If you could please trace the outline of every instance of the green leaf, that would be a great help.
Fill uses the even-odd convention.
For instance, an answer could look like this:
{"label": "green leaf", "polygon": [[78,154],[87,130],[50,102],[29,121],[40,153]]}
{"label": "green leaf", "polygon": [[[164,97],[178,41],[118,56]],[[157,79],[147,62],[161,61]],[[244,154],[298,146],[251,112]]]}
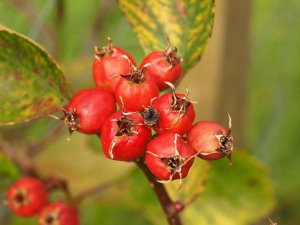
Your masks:
{"label": "green leaf", "polygon": [[102,149],[102,145],[100,143],[99,137],[95,135],[91,135],[87,137],[87,141],[88,149],[92,151],[96,151],[94,152],[99,153],[100,151],[101,155],[103,153]]}
{"label": "green leaf", "polygon": [[166,48],[166,38],[169,37],[171,44],[177,47],[180,55],[183,60],[183,67],[185,71],[191,68],[200,60],[206,46],[207,42],[211,35],[214,18],[214,0],[178,0],[172,1],[164,0],[160,1],[134,0],[119,0],[120,7],[135,31],[144,50],[147,53],[154,50],[161,50]]}
{"label": "green leaf", "polygon": [[70,91],[61,70],[52,58],[47,53],[43,48],[31,40],[0,25],[0,100],[1,104],[0,119],[0,125],[8,125],[31,120],[41,117],[51,112],[56,111],[58,107],[62,107],[70,96]]}
{"label": "green leaf", "polygon": [[211,171],[211,165],[210,163],[199,158],[196,158],[192,167],[189,172],[187,178],[182,180],[182,184],[180,186],[180,180],[172,182],[166,184],[166,187],[172,198],[173,199],[177,199],[185,203],[191,202],[196,198],[203,193],[206,187],[206,183],[210,175]]}
{"label": "green leaf", "polygon": [[[102,152],[99,138],[95,134],[95,137],[98,141],[99,150],[95,151],[91,150],[88,142],[90,137],[87,135],[81,135],[78,131],[73,133],[69,142],[65,140],[68,136],[67,131],[65,131],[65,135],[61,135],[58,139],[48,144],[46,148],[34,159],[34,164],[40,173],[61,177],[63,172],[63,177],[69,181],[71,185],[71,188],[74,193],[83,191],[102,184],[114,182],[122,177],[126,177],[127,175],[134,165],[130,163],[126,163],[119,161],[108,160],[106,156]],[[79,163],[73,163],[75,162],[81,162]]]}
{"label": "green leaf", "polygon": [[20,176],[20,172],[16,165],[11,161],[6,158],[0,152],[0,175],[2,182],[5,179],[11,179],[13,180],[19,177]]}
{"label": "green leaf", "polygon": [[135,208],[136,210],[140,211],[143,216],[153,223],[150,224],[161,225],[166,225],[167,221],[164,216],[162,209],[159,202],[154,193],[148,181],[143,172],[136,168],[128,178],[125,189],[122,193],[122,199],[127,202],[127,207]]}
{"label": "green leaf", "polygon": [[190,205],[186,209],[183,214],[186,224],[199,224],[204,225],[208,224],[221,225],[235,225],[250,224],[263,217],[266,217],[272,210],[275,205],[273,184],[268,177],[268,175],[264,166],[248,155],[240,151],[235,151],[233,157],[233,165],[229,168],[227,160],[221,160],[213,162],[212,163],[211,171],[208,178],[204,192]]}
{"label": "green leaf", "polygon": [[[247,102],[247,126],[244,128],[247,139],[246,145],[251,147],[253,153],[271,167],[272,176],[276,183],[276,192],[279,200],[275,215],[278,215],[278,224],[299,224],[300,218],[300,197],[299,192],[300,188],[299,169],[299,151],[298,147],[299,139],[298,131],[300,126],[300,106],[299,102],[300,94],[300,66],[299,62],[300,54],[299,48],[294,46],[300,46],[300,27],[297,20],[300,8],[300,1],[287,0],[284,5],[277,1],[256,1],[252,6],[252,27],[251,51],[249,69],[247,80],[248,97]],[[257,101],[263,97],[263,101]]]}
{"label": "green leaf", "polygon": [[81,213],[82,217],[81,218],[82,224],[97,224],[96,221],[102,221],[98,224],[105,225],[127,224],[134,225],[149,225],[153,224],[148,222],[138,211],[131,208],[127,205],[121,200],[115,198],[113,202],[110,198],[108,201],[90,201],[85,204],[81,207]]}
{"label": "green leaf", "polygon": [[[60,49],[59,52],[63,59],[74,64],[73,60],[79,57],[82,61],[82,55],[88,52],[89,56],[93,56],[93,44],[97,43],[88,43],[90,42],[92,30],[95,25],[94,21],[101,10],[103,6],[105,1],[93,0],[85,1],[87,0],[77,0],[75,5],[73,0],[64,0],[63,4],[65,5],[64,17],[59,30],[56,31],[59,32]],[[84,76],[84,80],[89,76]],[[92,44],[92,46],[89,45]],[[90,70],[87,71],[90,72]]]}
{"label": "green leaf", "polygon": [[20,217],[12,213],[11,212],[10,217],[9,225],[36,225],[37,223],[37,218],[33,217]]}
{"label": "green leaf", "polygon": [[[175,181],[165,184],[174,201],[178,199],[186,204],[186,208],[181,214],[184,224],[189,225],[196,224],[207,225],[205,224],[224,225],[242,225],[252,223],[268,215],[272,210],[275,204],[273,185],[269,178],[265,167],[250,156],[240,151],[235,151],[233,157],[233,164],[230,168],[226,159],[211,162],[207,162],[200,159],[196,159],[192,167],[188,176],[183,180],[182,187],[179,191],[179,181]],[[167,224],[160,206],[148,182],[145,178],[142,172],[135,170],[127,180],[127,185],[122,193],[120,198],[127,203],[127,207],[133,207],[137,209],[141,209],[142,214],[156,225],[163,225]]]}

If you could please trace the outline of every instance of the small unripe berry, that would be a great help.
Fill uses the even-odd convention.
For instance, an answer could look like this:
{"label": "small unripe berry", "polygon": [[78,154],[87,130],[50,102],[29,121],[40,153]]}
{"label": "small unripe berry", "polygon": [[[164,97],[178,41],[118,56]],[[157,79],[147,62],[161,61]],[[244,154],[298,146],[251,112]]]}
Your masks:
{"label": "small unripe berry", "polygon": [[25,217],[34,215],[38,213],[48,202],[47,190],[44,184],[39,180],[35,178],[31,177],[25,177],[18,180],[13,184],[9,188],[7,192],[7,199],[10,207],[12,211],[14,211],[17,215]]}

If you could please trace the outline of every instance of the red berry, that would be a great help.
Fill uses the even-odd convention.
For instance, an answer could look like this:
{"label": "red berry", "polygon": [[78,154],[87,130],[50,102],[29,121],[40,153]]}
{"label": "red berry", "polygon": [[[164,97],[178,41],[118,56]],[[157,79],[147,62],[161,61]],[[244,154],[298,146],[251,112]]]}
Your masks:
{"label": "red berry", "polygon": [[109,37],[109,42],[108,47],[104,47],[100,48],[96,47],[95,50],[95,57],[93,65],[93,76],[96,86],[114,92],[118,83],[121,78],[119,74],[130,74],[130,63],[135,65],[135,61],[129,53],[122,49],[116,46],[112,46],[112,42]]}
{"label": "red berry", "polygon": [[195,152],[179,135],[172,132],[167,132],[160,135],[149,142],[146,149],[147,149],[145,159],[145,161],[149,169],[155,176],[159,181],[169,181],[177,179],[182,179],[186,177],[191,166],[194,160]]}
{"label": "red berry", "polygon": [[125,108],[128,110],[136,111],[140,111],[151,104],[151,100],[159,95],[159,90],[156,83],[150,76],[145,75],[146,66],[142,70],[138,70],[138,69],[132,65],[131,72],[130,74],[120,76],[122,77],[118,84],[116,89],[115,96],[117,101],[120,106],[124,103]]}
{"label": "red berry", "polygon": [[159,121],[158,125],[155,125],[154,128],[157,133],[170,132],[174,132],[183,135],[191,129],[193,122],[195,118],[195,113],[193,104],[187,99],[187,95],[181,94],[177,94],[173,93],[166,94],[154,100],[152,105],[157,111],[159,115]]}
{"label": "red berry", "polygon": [[105,121],[115,110],[115,102],[113,94],[103,89],[97,88],[92,88],[83,90],[82,90],[75,94],[67,106],[65,112],[64,110],[65,115],[64,120],[69,127],[70,134],[71,133],[76,130],[80,132],[88,134],[99,133]]}
{"label": "red berry", "polygon": [[10,207],[17,215],[25,217],[34,215],[39,212],[41,208],[45,206],[48,202],[47,191],[44,184],[39,180],[35,178],[30,177],[26,177],[18,180],[13,184],[9,188],[7,192],[7,197]]}
{"label": "red berry", "polygon": [[174,83],[180,76],[182,72],[181,62],[181,59],[176,56],[177,50],[175,47],[170,46],[165,50],[167,51],[155,51],[146,56],[141,64],[140,68],[145,67],[143,66],[147,65],[146,75],[149,76],[153,77],[157,83],[160,90],[164,90],[170,87],[165,83],[166,81],[172,83]]}
{"label": "red berry", "polygon": [[210,160],[216,160],[226,156],[230,159],[233,148],[233,138],[230,133],[231,133],[231,129],[227,129],[221,125],[211,121],[202,121],[195,124],[192,129],[188,132],[187,136],[187,140],[190,145],[198,152],[198,156],[203,159]]}
{"label": "red berry", "polygon": [[69,206],[60,201],[58,201],[47,206],[41,210],[41,211],[38,218],[38,224],[41,225],[79,225],[79,217],[78,212],[76,208],[72,206]]}
{"label": "red berry", "polygon": [[101,134],[101,140],[102,148],[104,152],[107,157],[114,160],[127,161],[131,161],[135,160],[139,157],[145,152],[145,148],[147,143],[151,136],[151,131],[148,127],[143,124],[143,120],[140,115],[136,113],[128,115],[125,115],[123,112],[119,111],[109,117],[104,124]]}

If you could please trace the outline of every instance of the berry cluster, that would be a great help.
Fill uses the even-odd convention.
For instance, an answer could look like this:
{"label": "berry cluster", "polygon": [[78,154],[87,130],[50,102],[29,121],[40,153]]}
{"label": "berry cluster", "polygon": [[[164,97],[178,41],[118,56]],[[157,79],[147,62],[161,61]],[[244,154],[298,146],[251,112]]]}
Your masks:
{"label": "berry cluster", "polygon": [[[231,121],[228,129],[216,123],[209,121],[201,121],[194,124],[195,112],[193,102],[188,97],[188,92],[184,94],[175,93],[174,84],[182,73],[181,60],[177,55],[177,49],[169,44],[165,51],[155,51],[146,56],[138,68],[134,59],[129,53],[119,47],[113,46],[110,37],[108,46],[100,48],[95,46],[95,56],[93,66],[93,76],[96,87],[79,91],[71,100],[64,110],[64,117],[62,118],[69,128],[69,132],[77,131],[88,134],[97,134],[100,138],[103,151],[107,158],[115,160],[132,161],[144,159],[146,164],[158,181],[169,181],[186,177],[196,155],[205,160],[215,160],[226,156],[230,159],[233,148],[231,132]],[[172,92],[159,96],[160,91],[171,88]],[[119,106],[120,110],[116,111],[115,101]]]}
{"label": "berry cluster", "polygon": [[61,201],[58,201],[53,203],[49,203],[48,196],[48,191],[46,186],[43,182],[36,178],[30,177],[25,177],[18,180],[13,184],[9,188],[7,192],[7,200],[10,208],[13,212],[19,216],[24,217],[37,216],[37,220],[39,225],[79,225],[79,218],[78,213],[76,207],[69,205],[67,205]]}
{"label": "berry cluster", "polygon": [[[62,110],[65,115],[61,118],[68,127],[70,135],[75,131],[87,134],[97,134],[101,140],[102,149],[106,157],[110,159],[124,161],[139,161],[143,160],[157,181],[164,182],[180,179],[180,181],[187,176],[196,156],[206,160],[215,160],[227,156],[230,161],[233,148],[233,139],[231,135],[231,119],[228,129],[211,121],[201,121],[194,124],[195,115],[194,102],[188,98],[188,94],[175,93],[174,84],[182,73],[181,59],[177,57],[177,49],[169,44],[165,51],[155,51],[146,56],[138,68],[133,57],[123,49],[112,45],[110,37],[108,46],[100,48],[96,47],[93,68],[93,75],[96,87],[82,90],[76,93],[67,105]],[[7,197],[10,208],[18,215],[24,217],[38,215],[38,225],[79,225],[78,212],[74,204],[68,205],[60,201],[49,204],[48,197],[49,187],[39,180],[31,177],[25,177],[15,182],[8,190]],[[160,92],[168,88],[172,88],[170,93],[160,95]],[[120,107],[117,111],[116,102]]]}

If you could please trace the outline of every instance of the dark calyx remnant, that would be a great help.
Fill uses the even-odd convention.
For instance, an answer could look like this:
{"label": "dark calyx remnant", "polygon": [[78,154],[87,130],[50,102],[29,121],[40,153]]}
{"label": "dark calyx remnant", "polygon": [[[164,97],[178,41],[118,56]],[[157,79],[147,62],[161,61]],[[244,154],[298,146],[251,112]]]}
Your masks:
{"label": "dark calyx remnant", "polygon": [[175,66],[180,63],[181,59],[182,58],[177,57],[177,48],[173,46],[168,46],[166,50],[165,49],[165,53],[166,59],[167,61],[170,65]]}
{"label": "dark calyx remnant", "polygon": [[175,93],[173,93],[172,98],[171,107],[173,111],[181,113],[185,113],[190,105],[192,103],[186,99],[177,97]]}
{"label": "dark calyx remnant", "polygon": [[173,156],[169,158],[161,158],[162,162],[168,167],[168,170],[172,173],[170,174],[174,174],[182,164],[183,163],[181,157],[178,155],[174,155],[176,156]]}
{"label": "dark calyx remnant", "polygon": [[133,133],[134,128],[136,124],[133,120],[131,120],[125,115],[121,115],[121,117],[116,121],[118,128],[118,132],[117,130],[116,136],[120,136],[124,135],[131,136]]}
{"label": "dark calyx remnant", "polygon": [[14,203],[18,206],[21,206],[26,204],[27,200],[26,194],[24,192],[20,191],[19,193],[18,191],[14,197],[14,201],[13,199]]}
{"label": "dark calyx remnant", "polygon": [[104,57],[105,56],[109,56],[113,54],[114,50],[112,43],[112,40],[109,36],[108,38],[108,45],[104,47],[99,47],[95,46],[94,51],[95,57],[99,59]]}
{"label": "dark calyx remnant", "polygon": [[233,137],[230,135],[226,136],[221,136],[219,142],[221,146],[218,150],[219,152],[223,153],[228,156],[232,153],[233,147]]}
{"label": "dark calyx remnant", "polygon": [[48,215],[45,220],[45,221],[47,225],[50,225],[54,224],[55,219],[54,218],[52,215]]}
{"label": "dark calyx remnant", "polygon": [[143,83],[144,82],[146,78],[145,75],[146,67],[144,67],[140,70],[137,68],[131,63],[130,62],[131,72],[132,73],[125,75],[120,75],[124,78],[134,83],[139,84]]}
{"label": "dark calyx remnant", "polygon": [[55,212],[51,212],[47,213],[47,214],[44,219],[42,224],[49,225],[59,225],[59,213],[61,212],[57,211],[53,211]]}
{"label": "dark calyx remnant", "polygon": [[79,124],[79,120],[78,116],[76,112],[69,112],[65,110],[62,112],[64,112],[64,116],[63,118],[64,122],[68,127],[70,135],[71,134],[78,129]]}
{"label": "dark calyx remnant", "polygon": [[27,204],[28,204],[28,194],[27,189],[16,189],[15,192],[13,199],[13,204],[14,204],[16,208],[21,207]]}
{"label": "dark calyx remnant", "polygon": [[148,126],[153,126],[159,122],[159,114],[156,109],[150,106],[151,107],[147,107],[140,113],[143,119],[145,124]]}

